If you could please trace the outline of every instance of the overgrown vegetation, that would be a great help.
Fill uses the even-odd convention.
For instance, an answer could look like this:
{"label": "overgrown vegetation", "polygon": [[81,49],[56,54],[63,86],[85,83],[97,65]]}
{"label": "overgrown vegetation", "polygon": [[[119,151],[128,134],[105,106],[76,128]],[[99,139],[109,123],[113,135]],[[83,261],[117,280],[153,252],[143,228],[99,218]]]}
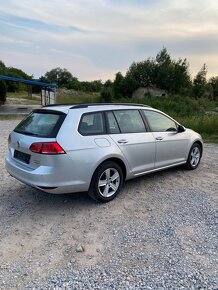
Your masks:
{"label": "overgrown vegetation", "polygon": [[[205,140],[212,140],[212,139],[218,143],[218,117],[213,115],[214,116],[203,115],[201,116],[193,116],[185,118],[182,118],[181,121],[184,125],[185,126],[194,130],[200,133],[201,133]],[[177,119],[180,120],[180,118]]]}
{"label": "overgrown vegetation", "polygon": [[[34,77],[28,75],[20,69],[12,67],[8,67],[2,62],[4,61],[0,61],[0,74],[4,75],[26,79],[31,79]],[[10,81],[4,81],[5,84],[7,89],[7,92],[16,92],[24,90],[26,90],[26,85],[21,83]]]}
{"label": "overgrown vegetation", "polygon": [[55,83],[60,87],[65,87],[68,89],[72,89],[87,92],[99,92],[101,89],[103,85],[101,81],[102,80],[89,81],[91,82],[85,81],[79,81],[78,78],[74,77],[67,69],[62,69],[60,67],[53,69],[45,74],[44,76],[40,77],[39,81],[50,83]]}
{"label": "overgrown vegetation", "polygon": [[58,94],[57,99],[57,103],[62,104],[67,104],[84,103],[99,103],[101,100],[100,94],[98,93],[83,93],[82,95],[74,96],[68,96],[60,94]]}
{"label": "overgrown vegetation", "polygon": [[[100,80],[89,81],[79,81],[77,77],[73,76],[67,69],[55,68],[48,72],[38,80],[45,82],[57,84],[59,88],[73,89],[81,92],[72,96],[59,94],[57,101],[59,103],[78,103],[101,102],[127,102],[142,103],[161,110],[178,120],[182,124],[195,130],[202,134],[208,140],[218,141],[218,116],[216,113],[209,115],[204,114],[218,107],[218,75],[207,80],[207,68],[205,63],[193,79],[191,77],[189,73],[189,65],[187,60],[179,58],[178,60],[173,60],[165,47],[153,58],[149,58],[139,62],[135,62],[130,66],[125,75],[119,72],[115,75],[114,81],[108,80],[104,83]],[[156,88],[165,90],[167,97],[163,97],[153,96],[146,94],[139,99],[132,99],[133,92],[140,87],[147,88]],[[19,69],[11,67],[6,67],[4,63],[0,60],[0,74],[24,78],[32,80],[33,76],[29,76]],[[25,85],[6,81],[7,92],[18,92],[25,89]],[[37,99],[26,97],[28,101],[37,102]],[[34,92],[39,92],[40,88],[33,88]]]}
{"label": "overgrown vegetation", "polygon": [[[157,97],[145,96],[144,100],[134,100],[135,102],[147,105],[165,112],[175,119],[183,125],[188,128],[190,128],[200,133],[203,137],[204,141],[214,142],[218,143],[218,114],[212,111],[214,108],[218,107],[218,102],[211,100],[206,99],[208,98],[202,98],[197,100],[190,97],[185,97],[181,98],[180,96],[168,97],[169,98]],[[121,98],[117,101],[122,102],[132,102],[132,99],[126,98]],[[210,115],[204,114],[209,111],[213,113]]]}

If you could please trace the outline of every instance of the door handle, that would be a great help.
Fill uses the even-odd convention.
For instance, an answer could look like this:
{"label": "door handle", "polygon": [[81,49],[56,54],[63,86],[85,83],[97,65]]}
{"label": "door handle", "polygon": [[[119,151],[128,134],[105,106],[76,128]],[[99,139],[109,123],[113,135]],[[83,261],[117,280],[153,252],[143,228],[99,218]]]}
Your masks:
{"label": "door handle", "polygon": [[159,141],[163,140],[163,137],[159,136],[159,137],[154,138]]}
{"label": "door handle", "polygon": [[128,140],[124,139],[121,139],[119,140],[118,141],[119,144],[124,144],[128,143]]}

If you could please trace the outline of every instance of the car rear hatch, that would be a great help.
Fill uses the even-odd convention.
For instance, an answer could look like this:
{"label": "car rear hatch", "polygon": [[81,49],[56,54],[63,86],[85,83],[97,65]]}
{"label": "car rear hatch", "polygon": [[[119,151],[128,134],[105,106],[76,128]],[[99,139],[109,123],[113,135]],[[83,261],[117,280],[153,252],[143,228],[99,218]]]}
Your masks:
{"label": "car rear hatch", "polygon": [[66,116],[64,112],[60,111],[44,109],[36,109],[22,121],[18,125],[10,135],[9,138],[9,150],[11,157],[16,164],[27,169],[32,170],[36,169],[39,165],[47,165],[52,163],[51,155],[57,155],[65,153],[64,149],[56,142],[56,137],[61,126]]}

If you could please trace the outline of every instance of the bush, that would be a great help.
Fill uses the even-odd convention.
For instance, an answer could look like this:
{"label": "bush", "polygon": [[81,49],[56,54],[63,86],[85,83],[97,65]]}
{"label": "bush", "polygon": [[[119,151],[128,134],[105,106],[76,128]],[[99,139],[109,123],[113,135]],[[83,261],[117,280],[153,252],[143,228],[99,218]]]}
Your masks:
{"label": "bush", "polygon": [[218,136],[218,116],[216,115],[208,116],[210,115],[204,115],[200,116],[193,116],[185,118],[180,118],[181,123],[188,128],[190,128],[196,131],[201,134],[210,135],[214,135]]}
{"label": "bush", "polygon": [[4,81],[0,80],[0,103],[5,103],[6,99],[6,95],[7,91],[6,85]]}
{"label": "bush", "polygon": [[113,91],[112,93],[112,88],[108,87],[106,87],[102,89],[101,94],[101,101],[107,103],[111,103],[112,101]]}

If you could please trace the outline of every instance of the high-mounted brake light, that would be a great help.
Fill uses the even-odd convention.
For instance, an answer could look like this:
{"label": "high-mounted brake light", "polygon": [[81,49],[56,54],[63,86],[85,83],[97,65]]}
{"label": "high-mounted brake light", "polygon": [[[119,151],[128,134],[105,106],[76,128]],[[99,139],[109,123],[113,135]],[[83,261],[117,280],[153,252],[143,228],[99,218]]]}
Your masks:
{"label": "high-mounted brake light", "polygon": [[60,145],[56,142],[38,142],[31,144],[31,146],[29,148],[32,152],[42,154],[53,154],[51,155],[60,154],[64,154],[66,153]]}

